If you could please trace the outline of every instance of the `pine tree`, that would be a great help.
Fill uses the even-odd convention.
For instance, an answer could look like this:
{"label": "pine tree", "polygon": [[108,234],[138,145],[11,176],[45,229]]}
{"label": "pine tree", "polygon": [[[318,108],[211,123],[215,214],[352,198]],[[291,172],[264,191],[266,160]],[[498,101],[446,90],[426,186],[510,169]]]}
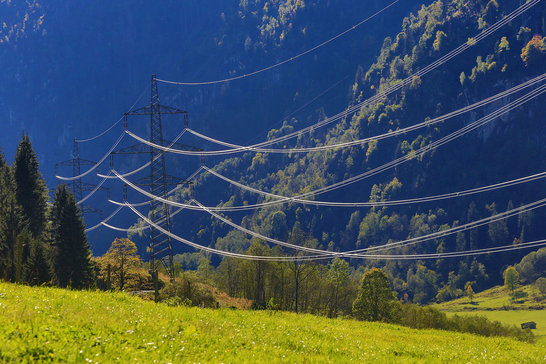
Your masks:
{"label": "pine tree", "polygon": [[73,194],[67,190],[66,185],[63,184],[58,186],[55,195],[53,205],[51,212],[51,234],[53,246],[53,267],[54,279],[57,284],[62,287],[82,288],[88,286],[92,283],[94,276],[93,266],[91,260],[91,254],[85,231],[85,227]]}
{"label": "pine tree", "polygon": [[16,152],[15,161],[13,170],[16,187],[16,193],[17,203],[22,207],[23,215],[28,221],[29,225],[29,229],[34,238],[39,238],[45,228],[47,208],[48,194],[46,185],[38,169],[39,165],[37,157],[32,147],[29,137],[23,133]]}

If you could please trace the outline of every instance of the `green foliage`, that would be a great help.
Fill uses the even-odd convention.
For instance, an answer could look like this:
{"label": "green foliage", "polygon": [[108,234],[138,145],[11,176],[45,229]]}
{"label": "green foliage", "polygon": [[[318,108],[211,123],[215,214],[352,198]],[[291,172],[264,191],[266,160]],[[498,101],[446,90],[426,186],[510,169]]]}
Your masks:
{"label": "green foliage", "polygon": [[512,266],[508,266],[503,273],[504,283],[505,286],[511,293],[513,297],[515,291],[519,284],[519,274],[516,269]]}
{"label": "green foliage", "polygon": [[[122,291],[127,285],[137,274],[141,264],[136,245],[130,240],[126,238],[116,238],[112,243],[106,254],[99,259],[100,271],[99,276],[108,282],[108,289],[115,287]],[[134,286],[134,284],[129,284],[130,286]]]}
{"label": "green foliage", "polygon": [[347,286],[349,282],[349,266],[348,262],[339,258],[335,258],[330,264],[328,272],[328,280],[331,286],[331,293],[332,297],[330,303],[328,313],[328,317],[334,317],[338,315],[339,304],[340,300],[343,301],[343,297],[346,296]]}
{"label": "green foliage", "polygon": [[[488,234],[492,242],[496,245],[502,245],[502,244],[506,245],[509,241],[509,233],[507,223],[505,219],[500,220],[492,222],[488,224]],[[496,209],[495,203],[492,204],[485,207],[491,212],[491,215],[494,215],[498,213]]]}
{"label": "green foliage", "polygon": [[498,46],[497,47],[497,52],[500,53],[506,52],[510,50],[509,42],[506,36],[503,36],[499,42]]}
{"label": "green foliage", "polygon": [[439,290],[436,296],[436,300],[439,302],[444,302],[452,300],[459,297],[463,295],[463,293],[461,289],[454,288],[447,285],[446,285]]}
{"label": "green foliage", "polygon": [[472,282],[467,282],[465,285],[465,290],[466,294],[469,299],[470,303],[474,302],[473,301],[474,295],[475,295],[474,291],[472,287]]}
{"label": "green foliage", "polygon": [[85,233],[85,227],[73,194],[69,192],[64,184],[60,184],[57,188],[51,210],[51,235],[53,242],[53,267],[54,279],[57,284],[62,287],[82,288],[90,286],[94,279],[94,272],[92,267],[90,250]]}
{"label": "green foliage", "polygon": [[445,32],[439,30],[439,31],[436,32],[436,37],[433,44],[433,48],[435,51],[439,51],[443,49],[443,46],[447,37],[446,33],[443,33]]}
{"label": "green foliage", "polygon": [[17,236],[16,243],[14,250],[15,280],[16,283],[22,283],[23,265],[24,259],[23,261],[23,256],[25,247],[30,243],[30,236],[29,231],[25,230]]}
{"label": "green foliage", "polygon": [[209,288],[197,282],[195,279],[188,275],[185,275],[174,282],[168,282],[160,291],[160,301],[164,301],[171,306],[177,306],[181,305],[188,306],[195,306],[213,308],[218,308],[218,303],[212,294]]}
{"label": "green foliage", "polygon": [[288,235],[287,221],[286,214],[282,211],[277,211],[271,215],[271,229],[272,237],[279,239],[286,239]]}
{"label": "green foliage", "polygon": [[16,272],[15,250],[17,243],[17,237],[28,228],[28,221],[24,218],[22,210],[16,199],[16,186],[12,169],[5,161],[4,156],[0,153],[0,278],[7,280],[15,280]]}
{"label": "green foliage", "polygon": [[476,60],[476,66],[472,70],[471,74],[469,78],[472,82],[476,82],[478,78],[482,78],[486,80],[489,79],[486,77],[496,69],[497,63],[494,59],[495,59],[493,55],[488,55],[485,61],[483,61],[481,56],[478,56]]}
{"label": "green foliage", "polygon": [[29,137],[24,132],[17,148],[13,170],[16,187],[16,192],[17,202],[22,208],[23,215],[28,221],[29,225],[29,229],[34,238],[39,238],[45,228],[46,221],[48,194],[46,186],[39,171],[39,165],[37,157],[32,147]]}
{"label": "green foliage", "polygon": [[[355,140],[414,125],[418,122],[431,119],[482,99],[532,76],[518,57],[519,50],[529,41],[541,16],[528,11],[522,23],[534,28],[520,29],[520,24],[508,24],[499,35],[478,44],[473,37],[480,29],[499,20],[516,3],[463,1],[435,1],[405,18],[400,31],[395,37],[385,39],[373,66],[357,70],[352,90],[351,106],[396,84],[466,41],[477,45],[466,50],[465,56],[421,77],[412,77],[411,84],[371,105],[364,106],[354,115],[329,128],[298,135],[296,146],[305,147]],[[494,176],[518,177],[518,161],[540,152],[540,143],[528,142],[528,136],[540,131],[539,106],[531,102],[525,106],[532,108],[524,118],[510,114],[503,122],[508,125],[513,121],[525,120],[525,126],[510,134],[511,144],[501,137],[509,130],[496,121],[478,132],[464,137],[464,149],[456,142],[433,152],[417,156],[416,151],[467,123],[467,119],[447,120],[410,134],[338,150],[295,155],[248,154],[220,163],[219,171],[242,183],[286,196],[293,196],[372,170],[401,156],[408,156],[409,161],[384,174],[375,174],[371,189],[363,185],[348,186],[332,196],[337,200],[384,201],[396,199],[399,195],[417,197],[465,189],[480,180],[485,183],[495,183]],[[486,197],[477,195],[466,200],[456,199],[442,202],[442,209],[437,209],[433,202],[427,205],[397,206],[356,211],[341,211],[290,204],[258,211],[240,221],[246,227],[283,240],[290,238],[290,229],[296,222],[307,237],[296,241],[316,239],[317,243],[333,251],[350,250],[421,236],[481,219],[497,212],[497,207],[506,203],[504,192],[494,192]],[[396,289],[401,298],[421,303],[450,299],[463,295],[465,282],[475,282],[471,288],[477,292],[500,282],[499,271],[512,262],[513,256],[499,254],[497,260],[483,255],[477,258],[434,260],[419,262],[363,262],[364,269],[375,266],[383,267],[397,283]],[[216,278],[218,286],[235,296],[253,299],[261,308],[272,296],[282,309],[294,309],[295,291],[303,288],[294,277],[297,267],[286,264],[263,263],[263,271],[254,269],[251,263],[224,259],[220,265],[221,273]],[[396,249],[396,253],[415,254],[475,249],[507,244],[515,240],[539,236],[539,225],[519,214],[517,227],[514,218],[507,223],[500,221],[456,235]],[[240,4],[244,17],[255,19],[258,27],[270,25],[262,39],[276,39],[285,29],[276,15],[282,1],[245,1]],[[249,239],[211,226],[207,218],[195,233],[239,252],[249,248]],[[296,309],[326,314],[332,304],[323,300],[324,292],[331,292],[329,284],[321,280],[315,284],[322,296],[310,291],[302,292]],[[245,192],[237,191],[220,199],[230,205],[259,203],[265,200]],[[297,120],[291,117],[282,127],[269,131],[268,139],[283,135],[311,122],[306,119]],[[468,167],[482,151],[496,151],[486,154],[492,159],[477,169]],[[310,277],[324,273],[328,268],[320,265],[309,270]],[[245,49],[256,49],[259,40],[254,37],[245,41]],[[513,201],[517,204],[534,193],[530,190]],[[270,254],[294,254],[287,249],[277,249]],[[203,176],[203,189],[215,186]],[[491,110],[476,110],[478,118]],[[265,287],[257,297],[255,287]],[[313,283],[308,278],[303,286]]]}
{"label": "green foliage", "polygon": [[531,66],[538,65],[546,59],[546,38],[544,38],[539,35],[535,35],[526,45],[522,50],[521,54],[521,58],[527,67]]}
{"label": "green foliage", "polygon": [[538,250],[530,253],[523,257],[520,263],[516,264],[515,267],[521,278],[524,282],[532,283],[540,277],[546,277],[546,248],[542,248]]}
{"label": "green foliage", "polygon": [[540,293],[543,297],[546,297],[546,277],[539,277],[535,282],[535,284]]}
{"label": "green foliage", "polygon": [[478,315],[456,315],[449,317],[443,312],[432,307],[421,307],[410,303],[402,305],[398,323],[404,326],[419,329],[434,329],[445,330],[469,333],[488,337],[493,336],[499,336],[512,337],[525,342],[534,342],[534,335],[529,331],[524,331],[512,325],[504,325],[498,321],[489,321],[486,317]]}
{"label": "green foliage", "polygon": [[434,307],[444,312],[451,318],[454,314],[461,316],[472,316],[477,315],[485,317],[492,321],[498,321],[505,325],[515,325],[518,329],[513,332],[521,331],[519,328],[522,322],[534,321],[538,323],[537,330],[533,330],[536,341],[540,345],[546,344],[546,327],[540,324],[542,321],[544,305],[546,296],[541,296],[535,285],[522,286],[515,292],[520,292],[521,298],[512,301],[511,306],[506,303],[512,300],[511,293],[506,290],[504,286],[498,286],[476,293],[473,304],[469,304],[467,297],[435,305]]}
{"label": "green foliage", "polygon": [[380,269],[374,268],[365,273],[362,278],[361,285],[358,292],[357,297],[353,303],[353,315],[360,320],[373,321],[392,322],[395,318],[398,307],[398,302],[395,298],[390,285],[388,278]]}
{"label": "green foliage", "polygon": [[528,330],[525,331],[513,326],[502,325],[499,321],[489,321],[485,316],[470,316],[454,315],[451,321],[451,325],[455,328],[455,331],[472,333],[483,336],[503,336],[514,337],[521,341],[534,342],[534,335]]}
{"label": "green foliage", "polygon": [[0,45],[5,44],[14,44],[34,32],[43,31],[43,26],[45,15],[45,9],[37,0],[27,1],[22,1],[2,0],[0,3],[0,11],[3,15],[0,25]]}
{"label": "green foliage", "polygon": [[47,245],[40,241],[35,240],[31,242],[30,254],[24,266],[23,274],[23,278],[25,282],[31,285],[40,285],[48,283],[51,281],[51,269],[50,262],[47,256],[48,252],[46,251]]}
{"label": "green foliage", "polygon": [[197,274],[201,279],[202,281],[207,282],[211,281],[213,277],[212,276],[214,272],[214,268],[211,264],[210,258],[208,256],[202,255],[199,266],[198,266],[197,270]]}
{"label": "green foliage", "polygon": [[437,275],[433,270],[429,269],[422,265],[417,265],[415,270],[412,269],[408,271],[407,278],[408,289],[413,293],[413,303],[426,303],[436,296],[437,288]]}

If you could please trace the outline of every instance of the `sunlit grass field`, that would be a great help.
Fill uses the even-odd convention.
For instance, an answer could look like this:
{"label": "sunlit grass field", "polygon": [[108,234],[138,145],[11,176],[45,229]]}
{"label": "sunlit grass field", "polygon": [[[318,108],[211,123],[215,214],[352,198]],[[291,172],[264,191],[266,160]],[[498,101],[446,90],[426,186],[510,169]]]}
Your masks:
{"label": "sunlit grass field", "polygon": [[430,330],[417,330],[391,325],[286,313],[276,313],[265,311],[245,311],[225,309],[214,310],[182,307],[171,307],[146,301],[121,293],[71,291],[51,288],[36,288],[0,283],[0,362],[40,361],[87,362],[246,362],[420,362],[544,362],[546,358],[546,346],[542,344],[529,344],[506,338],[490,338],[458,333]]}
{"label": "sunlit grass field", "polygon": [[533,331],[539,344],[546,345],[546,304],[545,300],[537,301],[533,298],[538,295],[538,290],[533,285],[529,285],[520,288],[520,290],[526,293],[526,297],[516,302],[511,302],[508,290],[504,287],[498,286],[479,293],[473,298],[473,303],[471,304],[468,298],[464,297],[432,306],[445,312],[449,315],[457,314],[462,315],[481,315],[486,316],[489,320],[499,321],[505,324],[510,324],[519,327],[521,323],[526,322],[533,321],[537,323],[537,329]]}

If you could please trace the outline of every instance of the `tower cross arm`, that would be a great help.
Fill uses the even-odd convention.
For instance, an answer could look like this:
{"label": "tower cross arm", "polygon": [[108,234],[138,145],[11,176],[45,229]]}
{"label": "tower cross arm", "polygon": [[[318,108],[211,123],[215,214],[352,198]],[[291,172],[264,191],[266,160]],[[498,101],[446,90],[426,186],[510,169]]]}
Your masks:
{"label": "tower cross arm", "polygon": [[[152,106],[148,105],[128,112],[124,114],[127,115],[151,115],[157,113],[157,109],[153,109]],[[188,112],[187,111],[172,107],[163,105],[158,105],[160,114],[188,114]]]}

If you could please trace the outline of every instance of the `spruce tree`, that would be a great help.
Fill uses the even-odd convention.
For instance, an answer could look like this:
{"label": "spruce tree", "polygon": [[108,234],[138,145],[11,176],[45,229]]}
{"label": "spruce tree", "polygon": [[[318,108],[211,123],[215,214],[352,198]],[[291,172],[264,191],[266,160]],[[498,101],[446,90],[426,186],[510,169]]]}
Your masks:
{"label": "spruce tree", "polygon": [[73,194],[67,190],[66,185],[60,184],[56,191],[51,212],[51,235],[53,247],[53,258],[52,262],[55,283],[62,287],[83,288],[88,286],[92,283],[94,275],[93,266],[91,260],[91,254],[85,231],[85,227],[78,207]]}
{"label": "spruce tree", "polygon": [[46,223],[46,219],[48,195],[46,185],[38,169],[39,165],[37,157],[32,147],[29,137],[24,132],[19,143],[16,153],[13,171],[16,185],[16,194],[17,202],[21,207],[23,212],[23,216],[28,220],[30,232],[34,238],[39,238],[44,230]]}
{"label": "spruce tree", "polygon": [[23,280],[30,285],[41,285],[50,281],[51,279],[51,270],[49,262],[47,259],[46,247],[44,243],[40,241],[33,241],[31,245],[30,255],[24,266],[23,275]]}
{"label": "spruce tree", "polygon": [[17,204],[16,197],[16,187],[12,169],[5,161],[4,157],[0,152],[0,278],[7,280],[14,280],[16,271],[15,249],[17,242],[17,238],[28,226],[27,222],[23,215],[21,207]]}
{"label": "spruce tree", "polygon": [[5,239],[4,232],[2,228],[4,224],[6,217],[6,213],[4,207],[4,197],[6,193],[7,186],[5,184],[3,177],[5,173],[7,165],[3,154],[0,150],[0,278],[3,278],[6,270],[9,265],[9,258],[10,253],[8,248],[7,239]]}

